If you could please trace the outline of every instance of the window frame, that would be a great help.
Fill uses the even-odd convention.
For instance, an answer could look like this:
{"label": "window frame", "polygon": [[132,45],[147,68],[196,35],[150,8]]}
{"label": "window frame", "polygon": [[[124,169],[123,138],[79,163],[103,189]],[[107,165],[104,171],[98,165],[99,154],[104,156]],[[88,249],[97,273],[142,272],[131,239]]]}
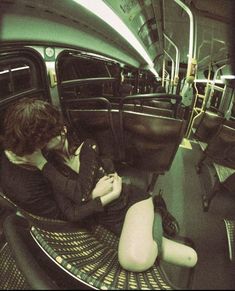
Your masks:
{"label": "window frame", "polygon": [[37,94],[41,94],[45,100],[50,101],[50,97],[49,84],[48,82],[46,66],[42,57],[37,51],[31,48],[19,47],[7,47],[0,49],[0,64],[7,65],[17,62],[21,62],[21,61],[25,62],[30,65],[31,72],[30,70],[31,79],[30,81],[32,85],[31,87],[21,91],[16,91],[9,95],[3,96],[0,100],[0,109],[15,101],[23,97],[29,96],[33,96]]}
{"label": "window frame", "polygon": [[[60,65],[61,58],[71,55],[71,60],[74,56],[74,60],[76,58],[81,58],[99,63],[106,64],[111,63],[115,66],[116,65],[118,69],[118,73],[120,69],[120,63],[117,61],[110,59],[107,58],[100,55],[96,55],[88,52],[68,50],[64,50],[64,51],[60,53],[57,57],[56,64],[56,71],[58,83],[57,84],[58,86],[59,98],[62,103],[64,99],[63,93],[64,95],[63,90],[67,88],[70,88],[78,86],[87,85],[94,85],[106,83],[113,83],[115,88],[115,83],[119,85],[120,79],[119,72],[115,77],[109,76],[111,77],[99,77],[83,78],[67,80],[62,80],[61,73],[59,65]],[[95,96],[77,96],[78,99],[88,97],[86,98],[91,98]],[[65,99],[67,100],[74,99],[74,97],[69,97]],[[110,96],[111,99],[114,96]],[[103,96],[98,96],[101,97]]]}

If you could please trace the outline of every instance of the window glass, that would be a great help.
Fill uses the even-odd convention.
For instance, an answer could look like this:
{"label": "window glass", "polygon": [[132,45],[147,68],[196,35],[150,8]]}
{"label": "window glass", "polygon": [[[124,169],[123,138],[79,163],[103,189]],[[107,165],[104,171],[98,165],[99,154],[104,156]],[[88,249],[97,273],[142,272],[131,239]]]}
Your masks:
{"label": "window glass", "polygon": [[61,64],[60,71],[61,77],[61,81],[64,81],[78,79],[98,78],[105,77],[113,77],[113,76],[116,72],[115,68],[113,68],[113,64],[110,64],[103,62],[95,60],[82,58],[69,58],[68,60],[64,60]]}
{"label": "window glass", "polygon": [[14,90],[18,92],[26,90],[31,88],[32,87],[31,76],[31,70],[30,66],[24,63],[19,63],[16,65],[12,66],[12,77],[14,86]]}
{"label": "window glass", "polygon": [[64,98],[103,97],[109,97],[113,96],[116,89],[116,84],[118,80],[119,66],[117,63],[107,60],[103,60],[98,58],[94,58],[90,56],[76,55],[68,54],[64,54],[58,61],[59,78],[61,83],[61,96]]}
{"label": "window glass", "polygon": [[114,84],[113,82],[103,81],[104,82],[96,83],[82,84],[78,85],[74,84],[74,85],[68,88],[62,88],[62,91],[63,97],[71,98],[86,97],[84,98],[91,97],[109,97],[114,95]]}
{"label": "window glass", "polygon": [[18,61],[20,62],[11,63],[7,65],[1,65],[1,62],[0,65],[0,98],[8,97],[8,96],[19,93],[23,91],[28,90],[32,88],[31,73],[31,69],[30,65],[25,62],[24,62]]}
{"label": "window glass", "polygon": [[4,66],[0,66],[0,98],[1,98],[5,96],[9,96],[13,90],[12,89],[10,79],[10,73],[9,67]]}

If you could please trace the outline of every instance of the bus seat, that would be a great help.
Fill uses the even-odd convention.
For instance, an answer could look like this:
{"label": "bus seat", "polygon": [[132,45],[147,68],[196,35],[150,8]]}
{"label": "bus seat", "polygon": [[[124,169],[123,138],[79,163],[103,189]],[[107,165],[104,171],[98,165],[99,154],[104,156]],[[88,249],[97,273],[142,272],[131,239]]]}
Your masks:
{"label": "bus seat", "polygon": [[175,154],[182,139],[183,121],[164,117],[147,114],[125,111],[124,110],[123,115],[124,147],[125,145],[126,162],[128,160],[139,168],[143,168],[152,172],[163,172],[168,171],[170,167]]}
{"label": "bus seat", "polygon": [[222,124],[214,135],[209,141],[207,146],[203,152],[201,158],[198,163],[197,168],[199,175],[204,164],[212,164],[216,172],[216,177],[215,181],[212,186],[212,190],[207,193],[203,194],[203,210],[208,211],[210,204],[212,200],[215,196],[221,189],[225,189],[231,192],[235,192],[235,128],[230,127],[224,124]]}
{"label": "bus seat", "polygon": [[[129,103],[127,104],[123,104],[122,109],[123,110],[130,111],[139,112],[156,115],[161,116],[169,117],[173,117],[174,115],[174,113],[172,109],[159,108],[145,105],[143,104],[138,103],[138,104]],[[116,103],[112,104],[112,110],[116,109],[119,110],[120,105]]]}
{"label": "bus seat", "polygon": [[122,108],[123,104],[131,103],[138,104],[148,107],[151,107],[159,109],[169,110],[173,112],[173,115],[176,119],[178,116],[178,111],[181,103],[182,97],[179,95],[174,94],[158,93],[151,93],[147,94],[138,94],[134,95],[126,96],[120,100],[120,105]]}
{"label": "bus seat", "polygon": [[123,149],[125,162],[136,168],[144,170],[153,174],[151,183],[148,190],[152,193],[154,185],[159,174],[163,174],[170,169],[173,160],[183,137],[184,129],[184,121],[182,120],[153,115],[128,111],[122,111],[122,119]]}
{"label": "bus seat", "polygon": [[3,229],[5,240],[4,244],[0,251],[0,263],[1,267],[0,278],[0,288],[3,290],[58,290],[60,289],[55,283],[48,275],[44,269],[39,265],[37,260],[35,260],[34,253],[29,249],[28,240],[25,235],[19,222],[19,221],[23,222],[25,228],[25,221],[20,217],[15,214],[11,214],[4,219],[3,225]]}
{"label": "bus seat", "polygon": [[202,112],[195,118],[192,126],[194,130],[194,138],[200,141],[205,142],[207,143],[212,137],[219,127],[225,120],[225,118],[214,113],[207,111],[203,112]]}
{"label": "bus seat", "polygon": [[24,276],[20,270],[19,269],[12,255],[11,249],[10,249],[8,244],[4,243],[0,250],[0,265],[5,267],[1,267],[0,280],[0,286],[1,290],[24,290],[31,289],[29,285],[28,285]]}
{"label": "bus seat", "polygon": [[230,127],[224,124],[222,124],[217,131],[207,144],[207,146],[203,153],[202,157],[199,162],[199,167],[200,169],[200,164],[203,162],[206,157],[210,158],[213,162],[225,167],[234,168],[235,170],[235,128]]}
{"label": "bus seat", "polygon": [[[33,247],[38,247],[46,257],[50,259],[50,262],[55,269],[60,268],[59,282],[63,282],[63,287],[70,289],[71,287],[81,290],[93,289],[118,290],[142,289],[155,290],[176,290],[181,288],[175,286],[168,278],[158,258],[154,265],[149,269],[143,272],[133,272],[122,269],[118,261],[118,237],[111,232],[100,225],[95,226],[89,230],[82,227],[77,224],[59,220],[54,220],[37,216],[20,209],[19,210],[23,217],[18,217],[14,214],[7,217],[4,228],[4,233],[6,233],[7,241],[13,242],[19,240],[19,224],[27,225],[26,229],[35,243]],[[187,269],[188,275],[186,284],[188,289],[191,289],[194,273],[194,268]],[[48,272],[48,279],[53,278],[54,289],[57,289],[61,287],[51,272],[51,267],[50,272],[46,266],[45,268]],[[18,264],[22,263],[21,260],[22,253],[15,250],[15,256]],[[38,285],[34,285],[35,289],[39,289]],[[44,279],[39,283],[44,284]],[[39,272],[38,277],[42,274]],[[183,241],[187,242],[187,238]]]}
{"label": "bus seat", "polygon": [[231,119],[227,120],[227,119],[223,122],[225,123],[223,124],[227,126],[235,129],[235,120]]}
{"label": "bus seat", "polygon": [[152,100],[148,101],[145,101],[141,104],[143,104],[157,108],[167,109],[171,110],[172,108],[172,104],[170,102],[166,102],[157,100]]}
{"label": "bus seat", "polygon": [[123,106],[123,110],[128,111],[140,112],[155,115],[169,117],[173,117],[174,113],[172,109],[166,108],[160,108],[149,106],[148,106],[141,104],[124,104]]}
{"label": "bus seat", "polygon": [[224,219],[225,226],[226,230],[227,239],[228,247],[229,258],[231,262],[234,262],[235,260],[235,220],[229,219]]}
{"label": "bus seat", "polygon": [[0,206],[4,209],[11,211],[9,212],[15,212],[16,214],[17,210],[17,206],[9,200],[7,199],[6,199],[5,195],[4,195],[2,190],[0,187]]}
{"label": "bus seat", "polygon": [[[156,111],[152,114],[140,112],[129,111],[127,106],[131,102],[137,102],[141,104],[144,102],[154,100],[165,101],[174,99],[176,108],[181,100],[181,96],[170,94],[164,94],[164,96],[155,93],[153,94],[140,94],[127,96],[120,100],[119,108],[120,116],[121,149],[122,159],[128,164],[139,169],[143,169],[152,174],[151,182],[148,187],[148,192],[153,193],[158,176],[168,171],[184,134],[185,124],[183,120],[179,119],[156,115]],[[176,109],[173,114],[176,115]]]}
{"label": "bus seat", "polygon": [[66,117],[78,136],[80,140],[84,140],[88,138],[95,139],[99,146],[101,156],[102,154],[114,160],[118,159],[119,155],[118,138],[118,131],[117,129],[119,124],[118,111],[112,112],[111,104],[106,98],[100,97],[95,97],[93,98],[88,98],[76,99],[71,104],[71,100],[69,100],[69,105],[65,105]]}

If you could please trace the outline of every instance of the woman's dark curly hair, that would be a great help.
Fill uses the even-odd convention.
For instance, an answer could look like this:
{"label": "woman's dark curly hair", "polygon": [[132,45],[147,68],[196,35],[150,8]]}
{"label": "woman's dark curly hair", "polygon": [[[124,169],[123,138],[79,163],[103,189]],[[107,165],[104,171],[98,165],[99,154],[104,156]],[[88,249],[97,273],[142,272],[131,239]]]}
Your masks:
{"label": "woman's dark curly hair", "polygon": [[20,156],[31,154],[37,149],[41,149],[54,137],[60,134],[63,129],[64,124],[62,116],[60,112],[56,107],[45,101],[33,98],[23,98],[10,106],[7,110],[4,118],[2,139],[4,148],[13,152],[17,155]]}

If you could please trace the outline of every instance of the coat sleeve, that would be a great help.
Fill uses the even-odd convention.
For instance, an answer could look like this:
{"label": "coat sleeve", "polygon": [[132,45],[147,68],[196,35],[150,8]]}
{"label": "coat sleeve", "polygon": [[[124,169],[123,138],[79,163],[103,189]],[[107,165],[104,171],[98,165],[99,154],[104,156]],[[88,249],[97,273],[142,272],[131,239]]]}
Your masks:
{"label": "coat sleeve", "polygon": [[[93,200],[92,199],[83,201],[82,188],[79,179],[71,179],[61,174],[54,166],[47,162],[42,171],[44,176],[48,179],[53,189],[53,194],[58,205],[66,220],[73,221],[80,221],[93,214],[103,211],[103,207],[101,201],[99,197]],[[74,197],[76,197],[76,201],[74,201]]]}

